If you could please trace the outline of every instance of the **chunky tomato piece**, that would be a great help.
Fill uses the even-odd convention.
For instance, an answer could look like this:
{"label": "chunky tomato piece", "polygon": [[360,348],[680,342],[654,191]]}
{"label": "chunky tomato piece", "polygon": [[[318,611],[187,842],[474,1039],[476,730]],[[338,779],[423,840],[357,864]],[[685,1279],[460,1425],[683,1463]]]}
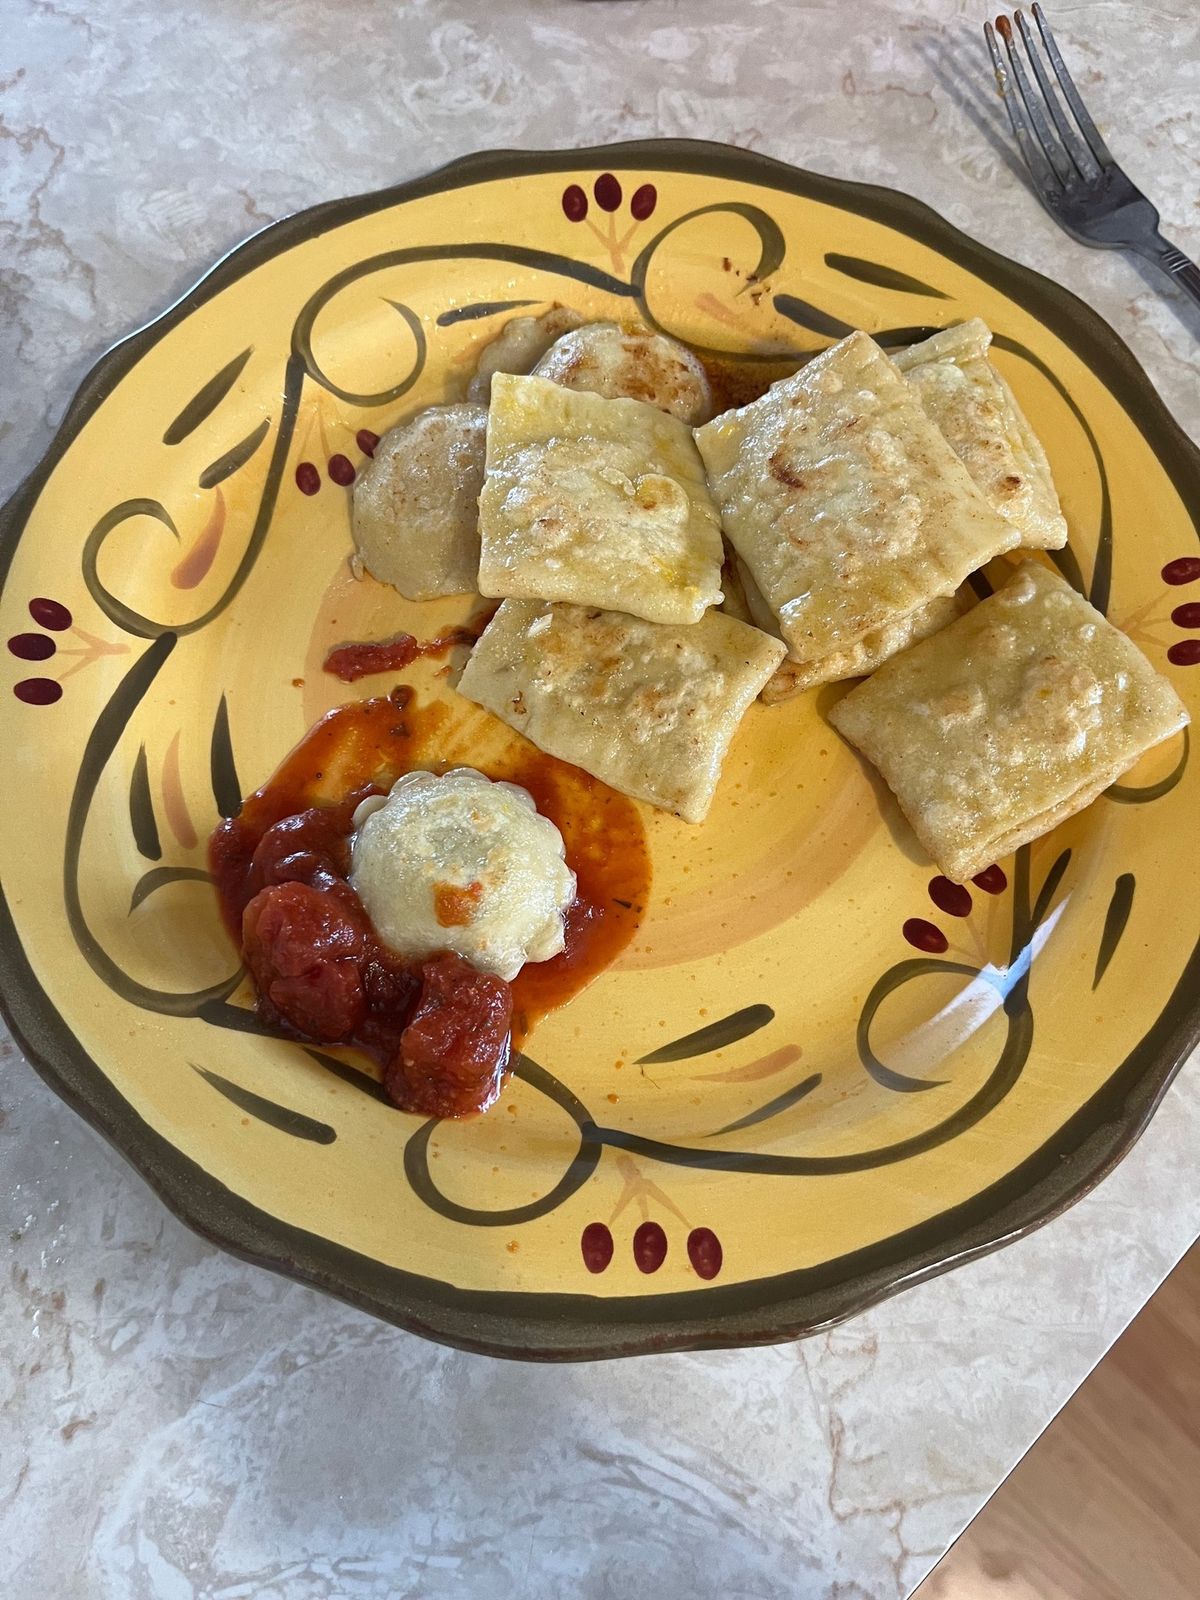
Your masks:
{"label": "chunky tomato piece", "polygon": [[[348,1045],[365,1051],[383,1070],[392,1101],[424,1115],[459,1116],[485,1109],[498,1095],[508,1058],[512,1000],[507,983],[476,972],[459,957],[446,954],[422,962],[403,957],[382,942],[348,879],[354,811],[365,797],[380,791],[368,781],[331,805],[305,805],[332,754],[325,747],[328,718],[310,736],[316,743],[302,783],[265,788],[249,798],[238,814],[219,824],[210,843],[210,864],[227,924],[239,943],[257,991],[257,1014],[272,1031],[313,1043]],[[399,684],[387,700],[362,703],[385,719],[385,734],[397,734],[396,716],[411,700],[411,690]],[[439,651],[456,641],[445,635],[435,642]]]}
{"label": "chunky tomato piece", "polygon": [[[402,669],[420,657],[430,657],[449,652],[453,647],[475,644],[490,617],[481,621],[478,627],[452,627],[445,629],[433,640],[420,642],[411,634],[400,633],[388,640],[352,643],[333,649],[324,660],[324,670],[346,683],[352,683],[363,677]],[[399,690],[410,698],[412,691],[406,686],[397,686],[390,698]]]}
{"label": "chunky tomato piece", "polygon": [[377,1063],[384,1067],[393,1060],[399,1050],[401,1037],[416,1004],[422,987],[419,966],[401,957],[377,940],[362,968],[368,1010],[363,1023],[358,1030],[354,1041],[367,1051]]}
{"label": "chunky tomato piece", "polygon": [[349,850],[346,821],[340,808],[312,808],[283,819],[266,829],[254,851],[251,866],[251,885],[254,889],[290,881],[311,882],[319,874],[342,877],[349,871]]}
{"label": "chunky tomato piece", "polygon": [[263,888],[246,907],[243,917],[243,951],[260,996],[285,1024],[314,1039],[332,1043],[350,1036],[362,1020],[367,1006],[361,966],[368,952],[370,929],[363,912],[354,913],[347,901],[298,881]]}
{"label": "chunky tomato piece", "polygon": [[445,953],[422,964],[422,987],[416,1009],[402,1035],[398,1053],[385,1070],[384,1087],[391,1101],[402,1109],[433,1117],[455,1117],[486,1109],[497,1099],[508,1060],[512,1010],[512,989],[503,979],[476,971],[458,954]]}

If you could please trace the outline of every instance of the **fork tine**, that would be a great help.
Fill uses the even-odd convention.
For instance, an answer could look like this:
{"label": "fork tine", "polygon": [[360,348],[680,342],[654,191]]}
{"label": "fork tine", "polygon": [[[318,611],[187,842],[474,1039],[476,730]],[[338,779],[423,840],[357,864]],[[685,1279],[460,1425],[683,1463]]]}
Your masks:
{"label": "fork tine", "polygon": [[1061,187],[1055,171],[1032,132],[1030,124],[1020,100],[1011,85],[1008,71],[1001,56],[992,24],[985,21],[984,32],[992,61],[998,91],[1006,107],[1017,143],[1036,185],[1049,192],[1057,192]]}
{"label": "fork tine", "polygon": [[1065,185],[1071,178],[1070,164],[1049,125],[1042,110],[1041,101],[1026,76],[1012,33],[1011,24],[1007,16],[1001,15],[996,21],[996,30],[1004,40],[1007,55],[1024,106],[1048,162],[1061,184]]}
{"label": "fork tine", "polygon": [[1059,100],[1036,45],[1035,38],[1023,11],[1018,9],[1013,13],[1032,69],[1042,93],[1044,101],[1067,153],[1082,178],[1094,178],[1099,171],[1099,164],[1089,149],[1083,142],[1060,106]]}
{"label": "fork tine", "polygon": [[1061,55],[1051,28],[1039,3],[1035,0],[1032,11],[1044,44],[1064,96],[1093,155],[1102,168],[1115,165],[1114,158],[1085,107]]}

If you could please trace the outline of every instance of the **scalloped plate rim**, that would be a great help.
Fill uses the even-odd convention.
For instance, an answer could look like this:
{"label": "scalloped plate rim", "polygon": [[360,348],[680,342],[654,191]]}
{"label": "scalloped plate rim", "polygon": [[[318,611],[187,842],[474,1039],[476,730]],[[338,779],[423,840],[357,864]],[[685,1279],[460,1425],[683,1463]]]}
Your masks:
{"label": "scalloped plate rim", "polygon": [[[143,1121],[76,1041],[30,969],[0,888],[0,1011],[38,1076],[125,1158],[180,1221],[229,1253],[321,1290],[417,1335],[476,1353],[526,1360],[593,1360],[660,1352],[783,1343],[824,1330],[905,1289],[1008,1244],[1061,1214],[1105,1178],[1139,1139],[1180,1068],[1200,1041],[1200,943],[1195,947],[1168,1003],[1137,1046],[1048,1143],[968,1202],[880,1243],[813,1268],[671,1294],[614,1297],[463,1290],[379,1262],[288,1224],[241,1199]],[[1151,427],[1200,480],[1200,453],[1166,408],[1128,345],[1079,295],[980,243],[924,203],[895,189],[817,174],[754,151],[712,141],[663,139],[544,151],[502,149],[468,154],[405,182],[301,209],[264,226],[217,259],[176,301],[104,350],[80,382],[48,447],[0,510],[0,593],[31,508],[64,452],[105,397],[106,385],[125,375],[168,331],[245,272],[320,232],[390,206],[520,170],[553,171],[590,166],[722,174],[837,205],[854,196],[893,213],[902,232],[914,222],[934,236],[933,249],[954,243],[970,260],[1034,287],[1085,327],[1092,353],[1100,348],[1141,403],[1136,425]],[[1195,519],[1200,516],[1167,461],[1160,462]],[[1189,979],[1199,998],[1186,1004]],[[946,1240],[947,1223],[963,1228]]]}

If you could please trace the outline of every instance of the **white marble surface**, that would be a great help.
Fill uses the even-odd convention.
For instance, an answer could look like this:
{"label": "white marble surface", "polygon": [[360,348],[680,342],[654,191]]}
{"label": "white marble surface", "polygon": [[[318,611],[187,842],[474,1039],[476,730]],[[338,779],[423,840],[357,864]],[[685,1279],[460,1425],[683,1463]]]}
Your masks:
{"label": "white marble surface", "polygon": [[[512,1366],[437,1349],[221,1254],[191,1235],[5,1045],[0,1063],[0,1180],[11,1280],[0,1302],[0,1590],[8,1600],[387,1600],[400,1596],[693,1600],[890,1600],[909,1591],[1121,1330],[1200,1229],[1200,1073],[1185,1071],[1133,1155],[1087,1201],[1027,1241],[894,1300],[833,1334],[792,1347],[555,1369]],[[103,346],[170,301],[205,263],[263,222],[317,199],[384,184],[478,147],[555,146],[665,133],[735,141],[820,170],[904,187],[977,235],[1082,292],[1130,343],[1184,426],[1200,431],[1195,365],[1200,321],[1123,259],[1072,246],[1016,180],[998,105],[986,94],[977,0],[616,0],[489,0],[340,0],[0,0],[0,492],[12,487],[46,443],[74,385]],[[1052,6],[1061,41],[1116,149],[1160,202],[1171,236],[1200,256],[1200,16],[1193,1],[1058,3]]]}

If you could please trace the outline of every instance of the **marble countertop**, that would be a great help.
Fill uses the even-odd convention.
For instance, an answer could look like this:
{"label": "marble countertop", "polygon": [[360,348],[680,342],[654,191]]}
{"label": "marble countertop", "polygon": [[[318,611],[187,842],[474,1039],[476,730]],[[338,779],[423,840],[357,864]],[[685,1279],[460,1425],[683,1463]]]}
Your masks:
{"label": "marble countertop", "polygon": [[[657,1596],[659,1600],[892,1600],[913,1588],[1200,1231],[1200,1073],[1185,1068],[1135,1151],[1088,1199],[1027,1240],[895,1299],[835,1331],[793,1346],[561,1368],[512,1365],[436,1348],[219,1252],[174,1221],[139,1179],[0,1042],[0,1176],[10,1284],[0,1303],[0,1564],[7,1600],[354,1600]],[[981,0],[761,0],[469,1],[199,0],[0,0],[0,494],[7,493],[46,445],[74,387],[100,350],[176,297],[209,261],[268,220],[317,200],[386,184],[476,148],[563,146],[659,134],[722,139],[837,175],[897,186],[924,199],[964,229],[1082,293],[1130,344],[1183,426],[1200,434],[1195,364],[1200,318],[1124,258],[1082,250],[1054,228],[1019,178],[998,102],[985,89]],[[1191,0],[1093,4],[1059,0],[1052,9],[1062,45],[1118,155],[1159,202],[1169,236],[1200,257],[1200,16]]]}

